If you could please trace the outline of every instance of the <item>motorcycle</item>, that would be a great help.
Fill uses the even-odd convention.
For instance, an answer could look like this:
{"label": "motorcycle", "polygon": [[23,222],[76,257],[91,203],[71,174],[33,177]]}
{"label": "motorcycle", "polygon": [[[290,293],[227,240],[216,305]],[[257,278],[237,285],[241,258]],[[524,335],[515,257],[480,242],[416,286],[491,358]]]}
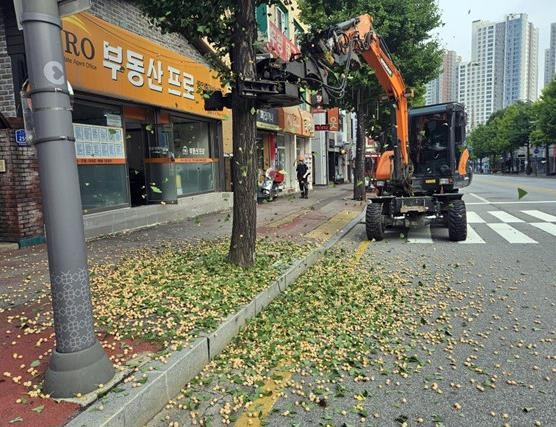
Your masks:
{"label": "motorcycle", "polygon": [[277,197],[284,187],[283,180],[284,182],[284,174],[280,171],[276,171],[272,169],[268,169],[265,174],[264,180],[259,186],[257,197],[257,200],[260,201],[265,200],[270,202]]}

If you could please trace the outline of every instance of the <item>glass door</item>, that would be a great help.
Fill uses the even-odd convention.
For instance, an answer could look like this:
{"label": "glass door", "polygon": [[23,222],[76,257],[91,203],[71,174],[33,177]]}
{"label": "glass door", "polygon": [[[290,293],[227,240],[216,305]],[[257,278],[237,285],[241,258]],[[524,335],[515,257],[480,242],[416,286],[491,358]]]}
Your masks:
{"label": "glass door", "polygon": [[145,161],[147,176],[147,199],[149,203],[177,203],[176,177],[173,135],[172,125],[165,124],[163,125],[145,125],[145,129],[147,136],[147,151]]}

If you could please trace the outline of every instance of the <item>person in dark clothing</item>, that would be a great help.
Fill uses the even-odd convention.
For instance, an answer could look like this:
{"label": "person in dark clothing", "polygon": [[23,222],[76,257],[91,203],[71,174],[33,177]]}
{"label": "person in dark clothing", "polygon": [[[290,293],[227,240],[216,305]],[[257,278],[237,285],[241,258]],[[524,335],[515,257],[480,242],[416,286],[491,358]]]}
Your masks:
{"label": "person in dark clothing", "polygon": [[298,164],[296,168],[297,175],[297,179],[299,183],[301,194],[301,198],[308,198],[308,178],[310,174],[308,167],[304,162],[304,158],[300,156]]}

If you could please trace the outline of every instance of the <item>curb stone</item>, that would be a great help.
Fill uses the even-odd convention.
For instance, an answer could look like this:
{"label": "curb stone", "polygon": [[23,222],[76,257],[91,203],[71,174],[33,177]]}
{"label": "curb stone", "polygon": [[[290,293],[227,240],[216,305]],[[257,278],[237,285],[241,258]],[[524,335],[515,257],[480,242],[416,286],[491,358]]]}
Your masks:
{"label": "curb stone", "polygon": [[131,382],[118,385],[118,392],[112,391],[89,407],[67,423],[69,427],[107,426],[122,427],[144,425],[163,409],[167,402],[180,392],[185,385],[201,372],[204,367],[226,347],[250,318],[254,317],[273,301],[278,295],[288,287],[307,269],[312,266],[335,244],[357,225],[364,215],[364,211],[345,226],[321,247],[314,250],[302,259],[294,262],[288,270],[237,312],[227,317],[214,332],[203,335],[180,350],[173,353],[164,364],[158,361],[153,361],[143,366],[140,372],[136,373],[144,383],[141,387],[134,388]]}

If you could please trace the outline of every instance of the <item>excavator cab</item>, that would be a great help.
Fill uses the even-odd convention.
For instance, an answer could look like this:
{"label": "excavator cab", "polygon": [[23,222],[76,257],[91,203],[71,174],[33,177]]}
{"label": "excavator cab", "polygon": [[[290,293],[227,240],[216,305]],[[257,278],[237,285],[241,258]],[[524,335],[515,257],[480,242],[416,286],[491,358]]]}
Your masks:
{"label": "excavator cab", "polygon": [[468,166],[468,154],[465,148],[465,126],[466,118],[463,104],[456,103],[445,103],[430,106],[413,108],[409,111],[409,122],[410,128],[409,141],[411,164],[413,165],[412,184],[414,194],[427,195],[457,192],[457,189],[469,185],[471,178],[471,172]]}
{"label": "excavator cab", "polygon": [[[438,225],[448,228],[449,239],[453,241],[464,241],[467,236],[466,209],[459,189],[469,185],[471,181],[471,170],[468,163],[469,153],[465,145],[466,114],[463,105],[458,103],[445,103],[410,109],[408,114],[409,124],[408,146],[409,150],[409,168],[405,180],[385,179],[375,180],[378,191],[377,197],[372,198],[366,212],[366,231],[369,239],[382,240],[386,229],[397,227],[407,228],[413,226],[419,227],[428,224]],[[391,155],[385,156],[384,164],[394,163],[395,149]]]}

